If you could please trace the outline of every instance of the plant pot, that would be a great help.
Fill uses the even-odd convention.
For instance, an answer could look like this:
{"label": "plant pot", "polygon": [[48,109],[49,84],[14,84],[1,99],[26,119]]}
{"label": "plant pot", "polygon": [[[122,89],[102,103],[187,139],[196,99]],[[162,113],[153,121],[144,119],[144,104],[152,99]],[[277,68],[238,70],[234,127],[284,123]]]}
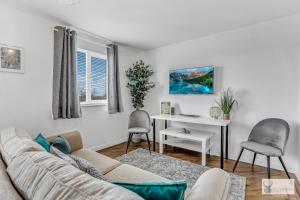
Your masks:
{"label": "plant pot", "polygon": [[138,110],[140,110],[141,106],[139,105],[137,105],[135,109]]}
{"label": "plant pot", "polygon": [[141,134],[133,134],[132,141],[134,143],[140,143],[142,139],[141,136]]}
{"label": "plant pot", "polygon": [[223,117],[223,119],[226,120],[230,120],[230,114],[229,113],[225,114],[224,112]]}

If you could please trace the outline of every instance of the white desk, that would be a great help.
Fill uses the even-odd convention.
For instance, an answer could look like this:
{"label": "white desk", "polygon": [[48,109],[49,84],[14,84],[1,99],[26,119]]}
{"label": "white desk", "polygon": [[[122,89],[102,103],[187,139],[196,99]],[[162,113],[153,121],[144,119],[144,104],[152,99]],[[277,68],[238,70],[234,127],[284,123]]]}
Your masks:
{"label": "white desk", "polygon": [[156,131],[155,120],[164,120],[165,122],[165,128],[167,128],[167,121],[173,121],[189,123],[205,125],[214,126],[219,126],[221,130],[221,135],[220,133],[221,139],[221,145],[220,143],[221,148],[220,155],[220,168],[223,169],[224,161],[224,152],[223,154],[224,148],[224,128],[226,129],[225,131],[226,135],[225,140],[225,158],[228,159],[228,127],[230,123],[230,120],[216,120],[209,118],[201,116],[199,117],[191,117],[176,115],[171,116],[169,115],[155,115],[150,117],[153,119],[153,151],[155,151],[155,135]]}

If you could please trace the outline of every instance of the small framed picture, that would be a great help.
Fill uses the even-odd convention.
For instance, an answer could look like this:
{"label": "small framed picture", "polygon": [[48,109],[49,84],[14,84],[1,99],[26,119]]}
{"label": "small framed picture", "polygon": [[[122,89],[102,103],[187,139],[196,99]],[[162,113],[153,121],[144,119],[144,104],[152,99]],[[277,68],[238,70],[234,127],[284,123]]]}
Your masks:
{"label": "small framed picture", "polygon": [[160,104],[160,114],[163,115],[171,115],[171,102],[169,101],[161,101]]}
{"label": "small framed picture", "polygon": [[4,45],[0,44],[0,71],[9,72],[22,73],[26,72],[24,70],[24,52],[22,48],[18,47]]}

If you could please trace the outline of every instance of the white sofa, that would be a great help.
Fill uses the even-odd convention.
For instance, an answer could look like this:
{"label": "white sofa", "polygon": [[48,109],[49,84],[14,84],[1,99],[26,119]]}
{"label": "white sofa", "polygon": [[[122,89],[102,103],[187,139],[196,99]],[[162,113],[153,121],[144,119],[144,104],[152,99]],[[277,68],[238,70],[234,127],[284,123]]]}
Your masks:
{"label": "white sofa", "polygon": [[[122,182],[142,183],[145,182],[170,182],[170,180],[149,172],[127,164],[123,164],[118,161],[98,153],[89,149],[83,148],[80,132],[76,130],[60,133],[50,137],[47,139],[51,140],[57,135],[62,135],[69,141],[71,148],[72,154],[83,158],[95,165],[98,170],[102,173],[109,182],[97,179],[68,164],[59,158],[45,151],[41,146],[34,142],[25,130],[18,128],[8,128],[0,132],[0,150],[2,158],[0,161],[0,199],[17,200],[23,199],[38,200],[45,199],[52,200],[56,199],[65,200],[70,199],[74,200],[93,199],[143,199],[130,191],[110,183],[115,181]],[[229,174],[219,169],[215,168],[207,171],[201,175],[194,186],[185,192],[185,199],[190,200],[223,200],[227,199],[230,182]]]}

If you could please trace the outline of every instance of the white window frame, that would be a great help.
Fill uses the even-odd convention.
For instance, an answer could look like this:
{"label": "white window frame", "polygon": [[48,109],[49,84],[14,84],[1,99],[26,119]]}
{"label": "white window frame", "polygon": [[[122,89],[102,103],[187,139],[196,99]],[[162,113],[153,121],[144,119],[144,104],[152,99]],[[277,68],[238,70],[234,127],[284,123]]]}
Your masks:
{"label": "white window frame", "polygon": [[[86,57],[86,101],[84,102],[80,102],[81,106],[96,106],[107,105],[108,103],[108,99],[107,101],[108,96],[107,91],[108,93],[108,72],[107,55],[79,48],[77,48],[77,51],[84,53],[85,53]],[[91,57],[95,57],[103,59],[107,60],[106,61],[106,99],[104,100],[92,100],[91,97],[91,81],[92,74]]]}

